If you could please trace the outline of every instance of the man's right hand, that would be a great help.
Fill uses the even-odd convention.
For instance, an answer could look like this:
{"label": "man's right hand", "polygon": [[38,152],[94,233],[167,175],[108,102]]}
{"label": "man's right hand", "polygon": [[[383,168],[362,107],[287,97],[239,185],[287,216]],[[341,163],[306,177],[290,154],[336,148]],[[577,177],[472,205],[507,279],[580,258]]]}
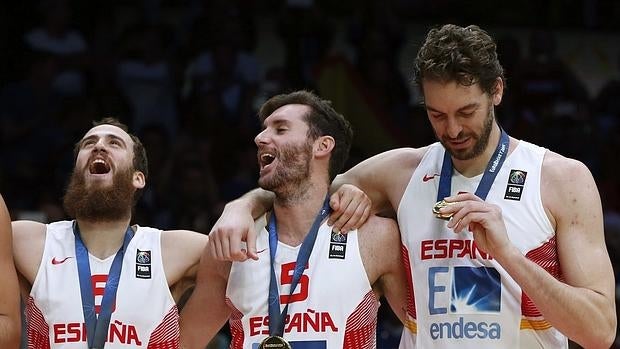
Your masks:
{"label": "man's right hand", "polygon": [[330,204],[332,211],[328,220],[328,225],[332,227],[334,231],[345,233],[352,230],[358,229],[367,220],[370,215],[372,204],[371,200],[362,190],[355,186],[350,184],[343,184],[330,196]]}
{"label": "man's right hand", "polygon": [[258,261],[258,255],[256,252],[256,235],[254,219],[251,214],[251,210],[238,201],[233,201],[226,205],[220,217],[212,228],[209,234],[209,251],[215,259],[222,261],[244,261],[250,258]]}

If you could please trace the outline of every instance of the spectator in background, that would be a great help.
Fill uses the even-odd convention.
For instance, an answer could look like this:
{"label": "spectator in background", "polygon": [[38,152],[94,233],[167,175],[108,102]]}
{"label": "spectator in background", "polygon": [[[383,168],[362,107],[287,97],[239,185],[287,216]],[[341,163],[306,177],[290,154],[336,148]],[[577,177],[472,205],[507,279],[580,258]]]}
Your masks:
{"label": "spectator in background", "polygon": [[175,68],[169,56],[169,42],[166,29],[163,25],[157,24],[138,23],[127,31],[123,37],[123,51],[117,69],[117,83],[123,95],[127,100],[131,108],[131,125],[139,134],[146,125],[157,124],[164,128],[171,137],[176,136],[178,125],[178,93]]}
{"label": "spectator in background", "polygon": [[30,49],[54,55],[57,60],[59,69],[57,74],[54,78],[53,86],[56,91],[64,95],[79,95],[85,91],[85,78],[82,72],[86,65],[87,42],[81,33],[71,27],[72,10],[70,6],[69,0],[40,0],[38,11],[43,19],[41,25],[26,33],[24,39]]}

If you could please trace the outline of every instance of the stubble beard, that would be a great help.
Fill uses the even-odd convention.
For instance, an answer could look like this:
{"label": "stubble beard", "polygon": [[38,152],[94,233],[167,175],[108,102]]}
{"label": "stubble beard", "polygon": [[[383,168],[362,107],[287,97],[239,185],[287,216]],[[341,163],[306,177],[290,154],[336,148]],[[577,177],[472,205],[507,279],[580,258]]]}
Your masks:
{"label": "stubble beard", "polygon": [[305,198],[310,186],[309,180],[310,170],[310,161],[312,150],[312,145],[309,141],[298,145],[288,145],[280,149],[277,167],[272,171],[269,177],[260,177],[258,183],[261,188],[275,193],[277,203],[283,205],[289,205]]}
{"label": "stubble beard", "polygon": [[98,184],[93,184],[90,188],[86,185],[84,176],[75,169],[72,174],[63,200],[63,204],[66,212],[70,217],[94,222],[111,221],[123,219],[130,217],[133,204],[135,189],[133,185],[133,169],[127,168],[120,171],[114,174],[112,185],[105,187]]}
{"label": "stubble beard", "polygon": [[459,134],[457,138],[471,137],[475,141],[474,146],[470,149],[465,149],[461,151],[456,151],[449,147],[449,143],[441,138],[440,142],[453,158],[460,160],[470,160],[479,156],[483,153],[488,145],[491,131],[492,131],[494,120],[493,106],[490,106],[486,118],[485,118],[482,131],[480,135],[470,134]]}

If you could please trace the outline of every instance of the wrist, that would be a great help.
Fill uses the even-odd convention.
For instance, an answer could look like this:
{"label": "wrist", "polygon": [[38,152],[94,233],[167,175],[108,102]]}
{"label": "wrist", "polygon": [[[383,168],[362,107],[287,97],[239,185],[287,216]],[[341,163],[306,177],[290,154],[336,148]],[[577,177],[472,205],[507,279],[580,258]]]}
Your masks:
{"label": "wrist", "polygon": [[492,257],[496,260],[503,266],[504,266],[512,261],[518,261],[524,257],[520,250],[513,245],[509,244],[505,247],[496,251],[495,255]]}

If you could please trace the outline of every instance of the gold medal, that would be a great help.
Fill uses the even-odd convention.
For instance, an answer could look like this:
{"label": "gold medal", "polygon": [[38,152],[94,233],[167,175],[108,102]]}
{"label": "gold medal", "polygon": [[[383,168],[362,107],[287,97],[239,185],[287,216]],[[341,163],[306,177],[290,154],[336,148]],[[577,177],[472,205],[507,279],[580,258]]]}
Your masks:
{"label": "gold medal", "polygon": [[450,202],[446,202],[445,200],[442,200],[434,204],[432,211],[435,216],[440,219],[446,220],[450,220],[454,213],[441,213],[439,210],[442,208],[452,204],[454,204]]}
{"label": "gold medal", "polygon": [[279,336],[274,335],[268,337],[259,344],[258,349],[292,349],[291,345],[284,339],[283,338]]}

